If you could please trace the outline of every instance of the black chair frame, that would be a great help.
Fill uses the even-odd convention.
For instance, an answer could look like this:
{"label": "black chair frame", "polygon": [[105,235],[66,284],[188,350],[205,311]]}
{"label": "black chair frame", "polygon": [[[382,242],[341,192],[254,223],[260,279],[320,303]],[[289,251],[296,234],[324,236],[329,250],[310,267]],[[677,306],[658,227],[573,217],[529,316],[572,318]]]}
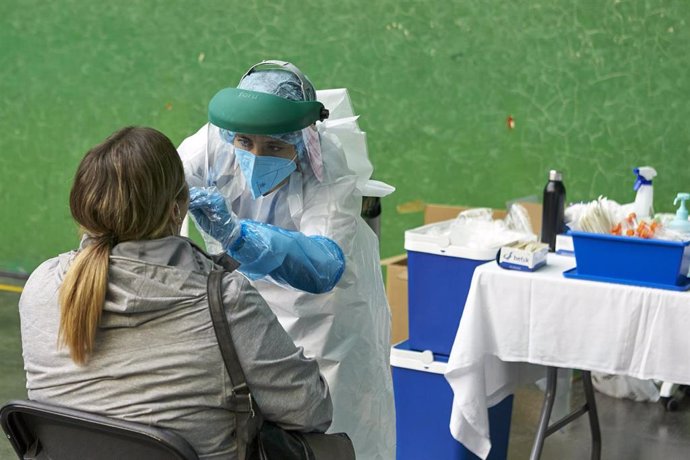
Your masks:
{"label": "black chair frame", "polygon": [[0,421],[2,428],[20,460],[62,460],[85,459],[115,460],[125,458],[129,460],[198,460],[197,454],[188,442],[179,435],[168,430],[33,401],[22,400],[9,402],[0,409]]}

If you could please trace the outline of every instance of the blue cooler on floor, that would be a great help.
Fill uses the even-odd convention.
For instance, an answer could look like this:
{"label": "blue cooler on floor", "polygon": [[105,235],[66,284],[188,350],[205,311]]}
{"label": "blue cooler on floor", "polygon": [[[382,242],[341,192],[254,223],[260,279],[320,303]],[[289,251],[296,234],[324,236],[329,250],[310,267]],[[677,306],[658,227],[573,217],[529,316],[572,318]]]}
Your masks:
{"label": "blue cooler on floor", "polygon": [[455,338],[474,270],[477,266],[496,259],[497,249],[474,249],[450,245],[448,232],[453,221],[444,221],[405,231],[405,246],[408,256],[408,290],[409,348],[416,350],[430,350],[435,353],[449,355]]}
{"label": "blue cooler on floor", "polygon": [[[397,434],[397,460],[474,460],[479,458],[452,437],[449,427],[453,396],[452,389],[443,376],[448,357],[410,350],[408,342],[402,342],[391,349],[391,362],[395,397]],[[507,455],[513,399],[511,395],[489,410],[490,433],[492,445],[488,460],[505,460]]]}

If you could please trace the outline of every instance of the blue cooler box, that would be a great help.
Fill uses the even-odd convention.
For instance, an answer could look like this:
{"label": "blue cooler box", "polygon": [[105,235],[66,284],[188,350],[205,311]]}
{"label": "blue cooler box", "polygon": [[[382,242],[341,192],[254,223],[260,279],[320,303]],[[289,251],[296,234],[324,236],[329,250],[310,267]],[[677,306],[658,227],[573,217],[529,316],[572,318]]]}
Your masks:
{"label": "blue cooler box", "polygon": [[409,346],[415,350],[430,350],[434,353],[449,355],[456,335],[475,268],[496,258],[497,249],[474,249],[450,245],[448,234],[452,220],[427,225],[405,232],[405,246],[408,256],[408,304],[409,326]]}
{"label": "blue cooler box", "polygon": [[[453,396],[452,389],[443,376],[448,357],[410,350],[408,342],[402,342],[391,349],[391,362],[395,397],[397,434],[397,460],[420,460],[424,459],[443,460],[474,460],[479,458],[452,437],[449,427]],[[494,407],[489,408],[490,433],[492,445],[488,460],[505,460],[507,456],[513,400],[512,394]]]}

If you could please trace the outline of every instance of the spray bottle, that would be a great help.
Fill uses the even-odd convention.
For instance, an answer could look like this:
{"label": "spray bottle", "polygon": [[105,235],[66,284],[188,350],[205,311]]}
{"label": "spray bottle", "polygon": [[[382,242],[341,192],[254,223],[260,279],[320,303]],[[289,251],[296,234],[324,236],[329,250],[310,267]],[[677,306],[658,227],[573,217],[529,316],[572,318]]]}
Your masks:
{"label": "spray bottle", "polygon": [[677,211],[674,219],[667,224],[667,228],[683,233],[690,233],[690,222],[688,219],[688,211],[685,205],[685,201],[690,200],[690,193],[678,193],[676,198],[674,200],[674,206],[680,200],[680,205]]}
{"label": "spray bottle", "polygon": [[646,219],[650,218],[654,215],[653,206],[653,189],[652,180],[657,174],[656,170],[652,167],[648,166],[634,168],[633,172],[638,176],[634,185],[634,189],[637,193],[633,206],[637,219]]}

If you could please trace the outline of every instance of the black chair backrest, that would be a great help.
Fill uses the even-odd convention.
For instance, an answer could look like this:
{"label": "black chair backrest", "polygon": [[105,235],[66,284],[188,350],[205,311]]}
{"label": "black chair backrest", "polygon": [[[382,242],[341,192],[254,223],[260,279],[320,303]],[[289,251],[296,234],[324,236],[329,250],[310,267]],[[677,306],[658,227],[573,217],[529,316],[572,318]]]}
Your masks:
{"label": "black chair backrest", "polygon": [[68,460],[81,459],[118,460],[122,459],[135,460],[198,460],[198,456],[188,442],[179,435],[167,430],[32,401],[11,401],[0,409],[0,421],[3,429],[20,459],[27,460]]}

